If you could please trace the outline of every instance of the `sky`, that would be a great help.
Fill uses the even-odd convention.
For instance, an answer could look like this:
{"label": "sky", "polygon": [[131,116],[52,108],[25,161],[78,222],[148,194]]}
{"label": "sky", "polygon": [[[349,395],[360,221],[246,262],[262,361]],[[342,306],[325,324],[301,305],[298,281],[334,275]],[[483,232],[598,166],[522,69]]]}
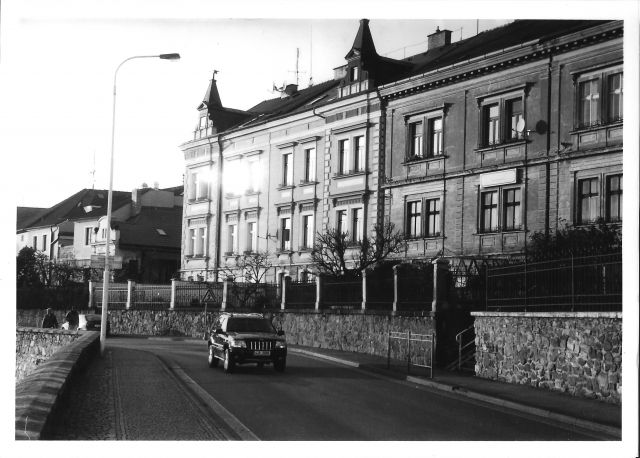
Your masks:
{"label": "sky", "polygon": [[[296,48],[300,48],[299,85],[305,88],[311,75],[316,83],[332,78],[334,68],[343,64],[357,32],[359,18],[368,17],[377,52],[397,59],[426,50],[426,37],[438,27],[451,29],[453,41],[496,26],[516,18],[630,18],[624,34],[638,39],[638,1],[565,1],[442,1],[400,0],[395,2],[367,1],[266,2],[183,0],[3,0],[0,5],[0,138],[2,203],[9,216],[1,221],[8,251],[0,260],[0,280],[13,278],[13,236],[16,206],[50,207],[84,188],[108,188],[108,162],[111,145],[114,71],[120,62],[131,56],[179,52],[183,58],[175,63],[156,59],[138,59],[125,63],[118,73],[115,140],[114,190],[129,191],[144,184],[166,187],[181,185],[184,163],[180,145],[189,140],[197,121],[197,111],[214,69],[223,105],[245,110],[265,99],[273,98],[272,84],[295,83]],[[473,456],[492,456],[491,444],[474,445]],[[553,444],[548,450],[563,454],[575,449],[568,444]],[[518,456],[539,456],[537,448],[520,448]],[[637,170],[637,157],[625,158],[625,170]],[[382,443],[374,450],[397,454],[397,448]],[[587,454],[607,454],[606,448],[592,445]],[[624,204],[637,214],[637,195]],[[637,192],[637,177],[624,185]],[[306,449],[307,456],[318,456],[320,449]],[[45,448],[32,448],[33,456],[41,456]],[[107,456],[94,447],[91,454]],[[637,233],[637,220],[633,229],[625,233]],[[3,431],[13,431],[10,423]],[[632,249],[637,254],[637,240]],[[351,449],[349,456],[359,456]],[[628,141],[625,125],[625,147]]]}

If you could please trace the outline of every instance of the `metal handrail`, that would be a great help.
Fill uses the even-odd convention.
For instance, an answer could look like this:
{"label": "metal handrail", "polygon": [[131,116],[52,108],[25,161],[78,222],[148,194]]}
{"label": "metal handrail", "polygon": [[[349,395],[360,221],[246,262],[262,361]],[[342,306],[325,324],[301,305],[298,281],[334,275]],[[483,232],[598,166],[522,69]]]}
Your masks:
{"label": "metal handrail", "polygon": [[458,370],[461,370],[462,358],[462,351],[473,344],[475,340],[469,340],[466,344],[462,345],[462,336],[469,331],[474,329],[474,325],[471,325],[457,334],[456,335],[455,339],[458,344],[459,349],[458,354]]}

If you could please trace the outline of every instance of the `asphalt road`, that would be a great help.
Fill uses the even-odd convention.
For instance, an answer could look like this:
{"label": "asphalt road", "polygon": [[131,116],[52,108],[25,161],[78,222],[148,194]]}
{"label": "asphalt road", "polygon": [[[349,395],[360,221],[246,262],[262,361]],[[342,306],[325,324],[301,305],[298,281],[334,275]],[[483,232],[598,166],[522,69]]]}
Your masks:
{"label": "asphalt road", "polygon": [[[128,392],[126,387],[116,387],[116,410],[126,409],[138,400],[137,419],[119,412],[101,416],[100,421],[113,421],[113,427],[102,425],[104,439],[159,439],[168,438],[190,440],[224,439],[297,440],[344,440],[348,441],[393,440],[463,440],[467,441],[488,440],[595,440],[591,436],[512,411],[401,381],[375,375],[362,370],[292,353],[288,357],[286,373],[276,373],[271,365],[259,369],[256,365],[238,366],[233,374],[225,374],[221,368],[208,369],[206,341],[159,339],[112,338],[108,343],[113,358],[138,360],[141,350],[151,358],[155,355],[167,365],[173,382],[161,382],[162,374],[139,378],[139,384],[149,384],[148,396],[162,397],[162,390],[171,390],[174,404],[160,403],[161,409],[154,409],[152,423],[172,425],[172,413],[179,407],[185,417],[193,420],[193,425],[174,425],[169,433],[157,430],[145,434],[143,425],[152,418],[145,418],[145,407],[150,402]],[[96,431],[86,413],[78,411],[91,395],[89,387],[85,393],[78,392],[75,400],[70,400],[65,413],[75,432],[72,436],[62,427],[56,432],[55,439],[88,438],[78,428]],[[90,368],[87,377],[110,378],[97,368]],[[114,364],[111,371],[122,372],[127,367]]]}

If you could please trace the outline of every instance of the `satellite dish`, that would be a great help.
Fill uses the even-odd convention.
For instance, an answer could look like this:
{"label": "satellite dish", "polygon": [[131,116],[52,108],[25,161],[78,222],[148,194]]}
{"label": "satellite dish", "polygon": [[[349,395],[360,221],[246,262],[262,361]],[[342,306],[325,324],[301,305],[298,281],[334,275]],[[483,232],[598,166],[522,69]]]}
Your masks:
{"label": "satellite dish", "polygon": [[525,128],[525,123],[526,125],[524,118],[520,118],[517,123],[516,125],[516,129],[515,130],[520,134],[524,132]]}

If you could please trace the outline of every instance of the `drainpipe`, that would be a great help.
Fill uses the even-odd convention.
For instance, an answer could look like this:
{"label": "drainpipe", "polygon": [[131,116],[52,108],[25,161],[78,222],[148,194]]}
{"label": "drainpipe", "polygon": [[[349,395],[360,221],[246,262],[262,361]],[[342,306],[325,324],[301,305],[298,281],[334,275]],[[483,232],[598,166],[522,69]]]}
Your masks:
{"label": "drainpipe", "polygon": [[218,134],[217,141],[219,149],[218,154],[217,181],[217,194],[216,213],[215,217],[216,221],[215,251],[214,266],[214,282],[218,281],[218,274],[220,266],[221,230],[222,193],[223,151],[223,146],[221,137]]}

